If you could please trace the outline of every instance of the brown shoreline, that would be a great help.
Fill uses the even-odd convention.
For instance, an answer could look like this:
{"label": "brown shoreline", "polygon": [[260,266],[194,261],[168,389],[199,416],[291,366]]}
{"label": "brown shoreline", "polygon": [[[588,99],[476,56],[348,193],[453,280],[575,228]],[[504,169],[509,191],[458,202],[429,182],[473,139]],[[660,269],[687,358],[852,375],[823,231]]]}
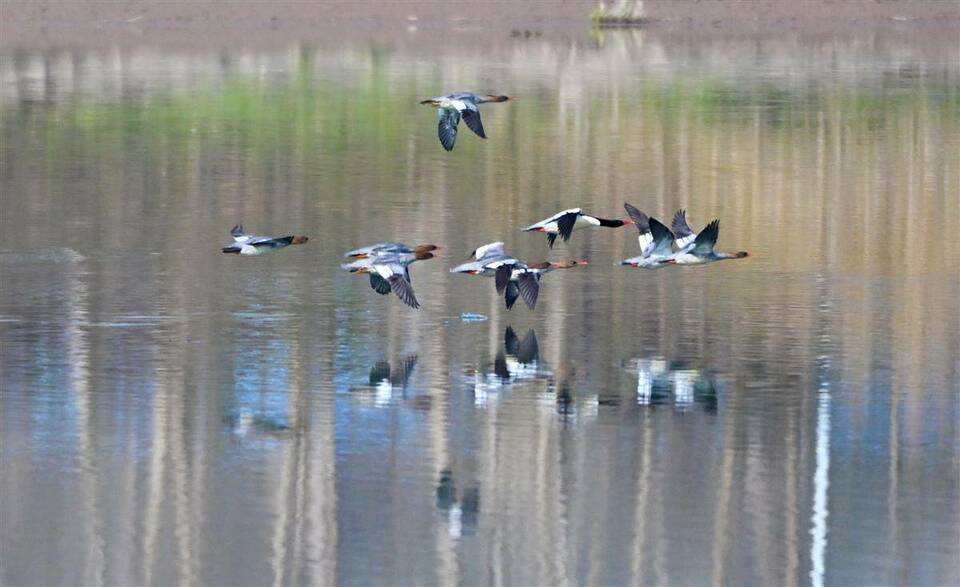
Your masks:
{"label": "brown shoreline", "polygon": [[[50,47],[93,47],[148,44],[179,47],[242,46],[281,46],[295,39],[311,42],[360,36],[392,37],[421,32],[447,37],[526,36],[549,33],[585,35],[591,26],[588,17],[595,0],[575,0],[542,2],[438,0],[380,2],[365,0],[331,2],[207,0],[156,2],[144,0],[115,1],[99,0],[4,0],[0,5],[0,49],[38,49]],[[700,35],[769,34],[785,31],[814,34],[878,28],[922,32],[960,29],[960,2],[947,0],[721,0],[646,0],[643,6],[649,29]]]}

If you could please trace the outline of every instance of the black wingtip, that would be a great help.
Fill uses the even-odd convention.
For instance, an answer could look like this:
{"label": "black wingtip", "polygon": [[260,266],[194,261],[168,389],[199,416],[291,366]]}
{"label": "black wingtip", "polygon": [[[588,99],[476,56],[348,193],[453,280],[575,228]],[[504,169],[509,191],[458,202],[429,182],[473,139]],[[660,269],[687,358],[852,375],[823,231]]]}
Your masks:
{"label": "black wingtip", "polygon": [[686,210],[681,208],[675,214],[671,223],[671,229],[676,236],[680,238],[688,236],[693,233],[688,224],[686,217]]}

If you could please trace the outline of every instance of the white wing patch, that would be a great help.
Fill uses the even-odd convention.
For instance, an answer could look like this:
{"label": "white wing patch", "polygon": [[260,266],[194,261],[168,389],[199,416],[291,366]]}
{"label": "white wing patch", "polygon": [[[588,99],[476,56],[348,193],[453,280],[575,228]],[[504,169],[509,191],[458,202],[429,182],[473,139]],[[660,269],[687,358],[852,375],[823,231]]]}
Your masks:
{"label": "white wing patch", "polygon": [[378,274],[382,276],[383,278],[388,279],[392,276],[397,273],[395,266],[391,265],[381,264],[375,264],[374,267]]}
{"label": "white wing patch", "polygon": [[675,239],[674,243],[678,249],[683,249],[690,245],[692,245],[695,240],[697,235],[695,233],[691,233],[691,234],[684,237]]}
{"label": "white wing patch", "polygon": [[645,255],[649,254],[653,244],[653,238],[652,233],[648,231],[648,232],[638,235],[638,241],[641,253]]}

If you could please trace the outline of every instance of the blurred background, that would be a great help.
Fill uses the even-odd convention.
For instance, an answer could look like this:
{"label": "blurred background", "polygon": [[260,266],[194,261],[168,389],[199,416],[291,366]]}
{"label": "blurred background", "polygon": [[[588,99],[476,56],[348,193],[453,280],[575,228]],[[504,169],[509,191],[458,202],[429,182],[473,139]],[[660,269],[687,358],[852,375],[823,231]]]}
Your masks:
{"label": "blurred background", "polygon": [[[205,16],[167,5],[86,3],[82,14],[66,3],[4,3],[0,67],[0,582],[7,584],[195,583],[214,584],[630,584],[953,584],[960,581],[960,302],[960,37],[950,19],[937,23],[941,2],[874,3],[878,12],[837,13],[838,31],[772,1],[751,21],[734,1],[720,17],[660,14],[665,23],[637,30],[589,29],[589,3],[498,5],[497,15],[450,17],[430,3],[384,3],[386,14],[283,11],[268,16],[262,4],[226,3]],[[518,229],[574,205],[602,217],[623,217],[624,200],[665,221],[684,207],[695,229],[720,218],[719,250],[750,250],[748,260],[647,272],[616,265],[638,252],[634,228],[585,231],[549,252],[544,237]],[[504,310],[490,280],[447,273],[477,246],[495,239],[524,260],[585,259],[591,266],[548,275],[536,310]],[[371,292],[366,278],[340,271],[342,251],[382,240],[440,244],[440,257],[411,267],[421,311]],[[438,145],[435,112],[417,100],[460,90],[509,94],[516,100],[482,107],[487,141],[463,131],[450,154]],[[253,259],[220,254],[231,226],[240,222],[253,233],[310,235],[310,243]]]}

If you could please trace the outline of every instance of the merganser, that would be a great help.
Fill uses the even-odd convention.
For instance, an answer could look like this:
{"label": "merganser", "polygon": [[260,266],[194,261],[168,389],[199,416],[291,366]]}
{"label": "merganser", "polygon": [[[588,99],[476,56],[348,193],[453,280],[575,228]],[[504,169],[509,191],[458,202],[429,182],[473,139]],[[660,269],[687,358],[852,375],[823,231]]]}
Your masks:
{"label": "merganser", "polygon": [[409,265],[415,261],[429,259],[434,257],[433,252],[423,251],[418,253],[403,254],[391,253],[361,259],[341,266],[352,273],[369,273],[371,289],[382,295],[386,295],[393,291],[401,301],[415,309],[420,307],[413,289],[409,272]]}
{"label": "merganser", "polygon": [[522,297],[525,303],[531,310],[535,308],[539,292],[539,282],[543,275],[555,270],[588,265],[586,261],[561,260],[556,262],[545,262],[530,264],[519,263],[512,265],[501,265],[496,269],[495,278],[495,283],[498,294],[503,293],[505,297],[506,309],[511,309],[518,297]]}
{"label": "merganser", "polygon": [[621,261],[621,265],[627,265],[644,268],[655,268],[665,266],[668,260],[672,258],[674,254],[672,246],[674,242],[674,235],[666,226],[628,203],[623,205],[639,231],[638,240],[641,252],[640,256],[629,258]]}
{"label": "merganser", "polygon": [[552,248],[558,235],[566,242],[571,236],[574,230],[592,226],[599,226],[611,228],[620,227],[629,224],[634,224],[634,220],[626,219],[605,219],[585,214],[579,207],[562,211],[546,219],[531,225],[521,230],[529,232],[533,231],[546,233],[549,247]]}
{"label": "merganser", "polygon": [[476,248],[469,257],[473,260],[449,269],[451,273],[461,273],[491,277],[495,275],[497,269],[502,266],[507,265],[512,266],[523,262],[505,253],[502,242],[495,242]]}
{"label": "merganser", "polygon": [[250,235],[244,232],[242,225],[238,224],[231,229],[230,233],[234,239],[233,243],[222,248],[223,253],[237,254],[247,256],[258,255],[273,251],[287,246],[303,244],[309,240],[307,236],[294,236],[274,237]]}
{"label": "merganser", "polygon": [[703,264],[726,259],[746,258],[749,252],[741,251],[735,253],[719,252],[714,251],[714,247],[718,238],[719,230],[719,220],[715,219],[706,226],[695,238],[692,244],[671,256],[664,263],[682,265],[692,265]]}
{"label": "merganser", "polygon": [[451,151],[456,143],[458,125],[461,117],[469,128],[480,138],[486,138],[480,115],[478,104],[490,102],[503,102],[509,100],[509,96],[499,95],[481,95],[463,92],[420,101],[420,104],[428,104],[438,108],[438,135],[441,144],[446,151]]}
{"label": "merganser", "polygon": [[415,254],[425,252],[431,252],[437,250],[439,246],[432,244],[422,244],[412,247],[403,243],[395,242],[385,242],[359,248],[344,254],[345,257],[361,259],[386,254]]}

